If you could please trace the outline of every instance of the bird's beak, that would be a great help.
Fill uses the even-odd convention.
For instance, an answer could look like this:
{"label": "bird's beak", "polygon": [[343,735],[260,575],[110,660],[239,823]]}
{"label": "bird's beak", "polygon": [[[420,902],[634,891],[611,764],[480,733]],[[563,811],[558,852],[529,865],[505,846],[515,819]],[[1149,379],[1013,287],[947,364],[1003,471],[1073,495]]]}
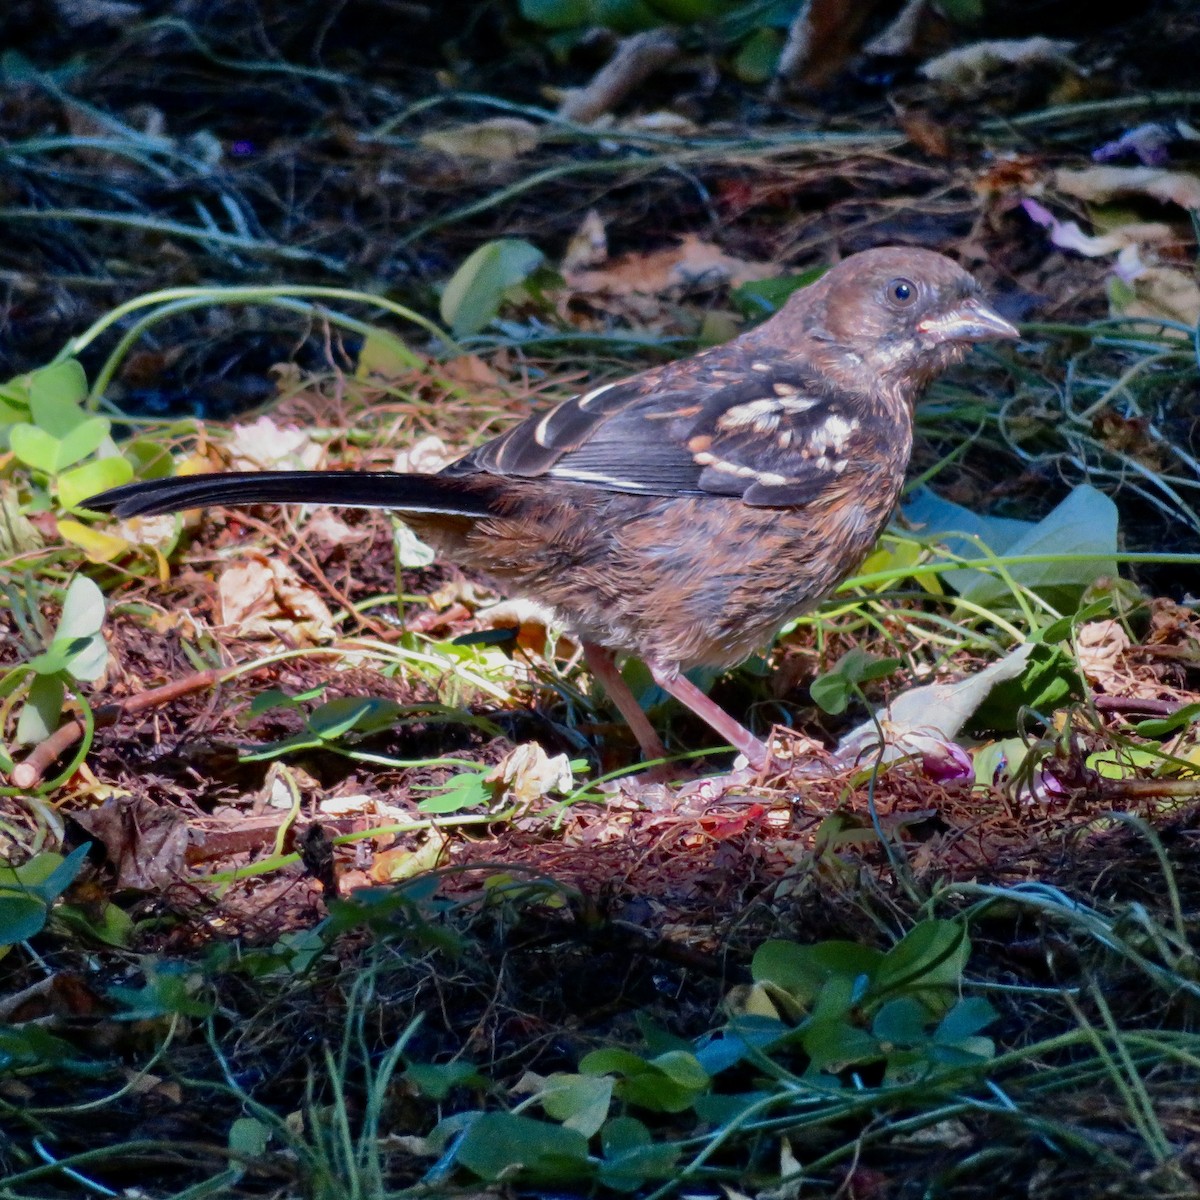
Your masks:
{"label": "bird's beak", "polygon": [[970,343],[1006,339],[1018,339],[1021,335],[1015,326],[976,298],[970,298],[949,312],[926,318],[917,325],[919,333],[932,335],[940,342],[959,342]]}

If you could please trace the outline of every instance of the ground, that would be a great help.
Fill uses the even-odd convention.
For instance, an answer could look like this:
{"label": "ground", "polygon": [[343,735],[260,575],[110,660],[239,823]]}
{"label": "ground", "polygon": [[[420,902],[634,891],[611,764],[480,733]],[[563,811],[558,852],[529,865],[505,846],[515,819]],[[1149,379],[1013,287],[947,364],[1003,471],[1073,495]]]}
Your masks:
{"label": "ground", "polygon": [[[1200,21],[1184,2],[1136,11],[992,5],[974,28],[933,14],[901,55],[865,53],[901,6],[878,5],[825,80],[800,71],[783,91],[749,78],[731,26],[685,25],[679,54],[592,124],[555,115],[556,89],[589,82],[621,34],[549,35],[504,5],[287,6],[158,4],[135,20],[61,0],[52,15],[15,5],[0,97],[3,324],[0,406],[12,450],[0,457],[3,745],[0,1007],[0,1196],[588,1194],[775,1196],[1194,1196],[1200,1169],[1195,1117],[1200,657],[1195,230],[1200,93],[1189,92]],[[1022,346],[973,355],[921,406],[906,510],[853,580],[744,668],[711,682],[714,696],[761,732],[776,727],[777,766],[721,785],[731,755],[629,669],[675,759],[673,784],[653,782],[561,631],[427,554],[382,513],[219,509],[137,524],[94,521],[70,502],[71,472],[316,465],[431,470],[537,406],[735,333],[836,257],[895,241],[953,253],[1024,332]],[[916,698],[918,750],[893,763],[837,757],[837,742],[876,709],[899,728],[901,697]],[[1072,42],[988,76],[921,74],[941,51],[1032,35]],[[997,584],[962,572],[964,509],[987,542],[1027,521]],[[970,680],[1032,641],[1019,678],[967,704]],[[77,459],[62,450],[68,410],[104,423]],[[19,379],[54,361],[59,372],[47,401]],[[461,274],[467,256],[499,238],[489,266]],[[59,629],[82,642],[39,660]]]}

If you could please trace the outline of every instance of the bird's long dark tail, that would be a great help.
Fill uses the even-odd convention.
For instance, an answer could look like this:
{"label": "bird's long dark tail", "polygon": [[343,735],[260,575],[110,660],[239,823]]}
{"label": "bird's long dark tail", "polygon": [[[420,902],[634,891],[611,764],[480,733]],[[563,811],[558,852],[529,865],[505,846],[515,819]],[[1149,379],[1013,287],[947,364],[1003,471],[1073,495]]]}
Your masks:
{"label": "bird's long dark tail", "polygon": [[84,502],[87,508],[121,517],[159,514],[212,505],[283,504],[323,504],[346,507],[395,509],[408,512],[483,517],[491,513],[487,486],[473,486],[469,477],[353,471],[270,471],[262,472],[201,474],[128,484],[99,494]]}

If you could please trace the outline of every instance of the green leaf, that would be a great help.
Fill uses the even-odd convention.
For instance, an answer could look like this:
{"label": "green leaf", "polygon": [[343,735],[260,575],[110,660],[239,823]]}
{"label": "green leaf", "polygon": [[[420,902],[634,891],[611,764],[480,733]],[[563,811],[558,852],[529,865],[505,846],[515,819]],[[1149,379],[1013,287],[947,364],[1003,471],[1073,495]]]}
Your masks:
{"label": "green leaf", "polygon": [[404,1070],[404,1078],[418,1089],[425,1096],[435,1101],[444,1101],[456,1087],[467,1085],[482,1086],[486,1083],[473,1064],[462,1060],[441,1064],[425,1063],[412,1063]]}
{"label": "green leaf", "polygon": [[34,371],[29,378],[29,403],[32,422],[38,427],[56,438],[62,438],[82,422],[88,419],[81,406],[87,395],[87,379],[82,367],[76,360],[68,360]]}
{"label": "green leaf", "polygon": [[755,84],[765,83],[773,77],[779,65],[781,51],[785,40],[779,31],[767,28],[757,29],[742,43],[732,62],[732,70],[736,77],[744,83]]}
{"label": "green leaf", "polygon": [[848,1066],[875,1061],[881,1057],[882,1052],[877,1040],[866,1031],[842,1020],[828,1020],[814,1023],[805,1030],[801,1040],[813,1068],[836,1073]]}
{"label": "green leaf", "polygon": [[498,313],[506,290],[522,282],[542,263],[544,256],[535,246],[521,239],[498,239],[478,247],[457,270],[445,287],[440,304],[440,315],[457,337],[482,330]]}
{"label": "green leaf", "polygon": [[36,897],[0,888],[0,947],[31,939],[44,927],[48,916],[48,907]]}
{"label": "green leaf", "polygon": [[668,1179],[673,1177],[675,1164],[680,1154],[679,1148],[668,1144],[655,1144],[646,1126],[635,1118],[621,1115],[606,1123],[601,1131],[601,1143],[604,1157],[600,1167],[599,1178],[602,1185],[616,1191],[627,1192],[636,1190],[648,1179]]}
{"label": "green leaf", "polygon": [[494,791],[485,780],[483,772],[468,772],[455,775],[448,780],[445,789],[418,803],[418,809],[424,813],[442,815],[467,809],[485,807],[491,803],[495,797]]}
{"label": "green leaf", "polygon": [[[1042,520],[1036,523],[982,516],[944,500],[926,488],[917,489],[903,510],[908,521],[925,526],[924,536],[943,541],[953,552],[971,560],[984,557],[976,545],[954,534],[974,534],[998,556],[1050,555],[1051,561],[1013,565],[1007,569],[1015,582],[1052,600],[1061,609],[1072,608],[1082,589],[1102,577],[1117,575],[1116,562],[1118,513],[1113,501],[1090,485],[1080,484]],[[962,567],[945,572],[942,579],[966,599],[985,606],[1011,596],[1009,587],[996,573]]]}
{"label": "green leaf", "polygon": [[747,318],[760,319],[771,315],[779,309],[794,292],[813,283],[823,275],[827,268],[820,267],[797,274],[777,276],[748,282],[731,291],[730,300]]}
{"label": "green leaf", "polygon": [[[82,868],[92,843],[86,841],[65,858],[52,852],[43,853],[16,870],[32,892],[48,905],[54,903],[74,880]],[[37,879],[31,869],[37,864]],[[51,868],[44,872],[40,869],[44,866]]]}
{"label": "green leaf", "polygon": [[13,453],[19,460],[35,470],[51,475],[56,472],[60,443],[56,437],[31,424],[22,424],[12,427],[9,436],[10,446]]}
{"label": "green leaf", "polygon": [[125,457],[112,456],[93,460],[59,474],[55,480],[59,505],[65,509],[73,509],[102,491],[127,483],[133,478],[133,466]]}
{"label": "green leaf", "polygon": [[[879,995],[892,991],[917,990],[924,993],[957,987],[970,952],[970,943],[964,926],[956,921],[929,919],[919,923],[898,943],[885,954],[874,976],[872,992]],[[922,995],[922,999],[938,1007],[938,997]]]}
{"label": "green leaf", "polygon": [[261,1157],[266,1153],[270,1139],[270,1128],[255,1117],[239,1117],[232,1122],[228,1137],[228,1148],[240,1159],[253,1159]]}
{"label": "green leaf", "polygon": [[276,707],[292,710],[299,708],[301,704],[320,697],[323,693],[326,685],[322,684],[301,693],[291,694],[278,689],[269,689],[257,695],[252,699],[249,709],[250,716],[258,716]]}
{"label": "green leaf", "polygon": [[845,654],[831,670],[816,678],[810,686],[810,693],[815,703],[825,711],[835,715],[844,711],[859,685],[875,679],[886,677],[900,665],[900,660],[893,658],[879,658],[854,647]]}
{"label": "green leaf", "polygon": [[877,1012],[871,1026],[872,1033],[878,1040],[901,1046],[917,1045],[927,1040],[930,1015],[927,1008],[911,996],[901,996],[886,1002]]}
{"label": "green leaf", "polygon": [[957,1044],[973,1038],[989,1025],[998,1019],[999,1014],[989,1001],[981,997],[968,997],[957,1002],[943,1018],[934,1035],[937,1042],[947,1044]]}
{"label": "green leaf", "polygon": [[591,0],[592,18],[591,23],[610,29],[623,34],[636,32],[661,25],[663,21],[648,5],[640,0]]}
{"label": "green leaf", "polygon": [[136,477],[143,480],[159,479],[168,477],[173,473],[174,461],[169,449],[162,443],[151,438],[138,438],[122,444],[122,452],[132,465]]}
{"label": "green leaf", "polygon": [[615,1093],[625,1102],[660,1112],[680,1112],[691,1106],[697,1096],[708,1090],[710,1078],[693,1053],[672,1050],[648,1061],[633,1053],[615,1048],[590,1052],[580,1063],[580,1072],[589,1075],[616,1075],[619,1079]]}
{"label": "green leaf", "polygon": [[381,732],[392,727],[403,708],[395,702],[381,697],[339,697],[318,706],[308,717],[307,722],[309,730],[324,741],[334,741],[353,731],[363,734],[369,734]]}
{"label": "green leaf", "polygon": [[783,940],[769,940],[761,945],[754,955],[751,967],[752,977],[757,981],[770,982],[781,988],[807,1007],[815,1002],[821,990],[830,979],[839,976],[853,983],[872,974],[884,957],[878,949],[847,941],[831,940],[811,945],[805,945]]}
{"label": "green leaf", "polygon": [[129,946],[134,927],[133,918],[115,903],[106,902],[98,913],[92,904],[85,905],[62,904],[54,910],[55,924],[63,924],[72,930],[110,946],[125,948]]}
{"label": "green leaf", "polygon": [[64,682],[58,674],[37,674],[33,681],[21,712],[16,731],[16,741],[22,745],[35,745],[44,741],[57,729],[61,716],[65,690]]}
{"label": "green leaf", "polygon": [[976,731],[989,730],[1010,734],[1019,728],[1021,709],[1032,709],[1040,713],[1051,713],[1071,699],[1082,696],[1082,688],[1071,657],[1056,646],[1033,645],[1021,674],[1015,678],[1003,680],[996,684],[970,718],[969,728]]}
{"label": "green leaf", "polygon": [[557,1073],[549,1076],[544,1085],[541,1096],[541,1104],[547,1115],[589,1138],[600,1130],[607,1118],[613,1090],[613,1079],[609,1076]]}
{"label": "green leaf", "polygon": [[589,0],[520,0],[520,13],[525,19],[549,29],[569,29],[578,27],[588,23],[591,15]]}
{"label": "green leaf", "polygon": [[592,1075],[619,1074],[625,1075],[634,1074],[647,1069],[647,1061],[634,1053],[617,1047],[609,1047],[593,1051],[584,1056],[579,1065],[580,1072]]}
{"label": "green leaf", "polygon": [[1145,737],[1159,739],[1200,719],[1200,702],[1185,705],[1165,717],[1145,720],[1138,723],[1134,728],[1138,734]]}
{"label": "green leaf", "polygon": [[111,422],[105,417],[92,417],[81,422],[60,437],[56,469],[60,471],[80,461],[97,450],[110,432]]}
{"label": "green leaf", "polygon": [[517,1173],[542,1181],[567,1181],[587,1176],[588,1140],[576,1130],[510,1113],[493,1112],[483,1114],[472,1123],[456,1149],[455,1159],[483,1180],[496,1181]]}
{"label": "green leaf", "polygon": [[61,638],[89,638],[101,631],[106,613],[104,595],[94,581],[83,575],[76,575],[67,589],[55,636],[56,641]]}

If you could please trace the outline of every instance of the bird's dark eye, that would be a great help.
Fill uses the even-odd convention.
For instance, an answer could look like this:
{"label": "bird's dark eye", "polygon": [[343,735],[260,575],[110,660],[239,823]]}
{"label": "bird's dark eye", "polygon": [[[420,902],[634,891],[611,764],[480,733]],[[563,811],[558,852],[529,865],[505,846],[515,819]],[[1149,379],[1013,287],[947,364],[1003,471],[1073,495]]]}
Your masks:
{"label": "bird's dark eye", "polygon": [[917,293],[916,285],[911,281],[905,278],[896,278],[889,282],[886,289],[887,298],[894,305],[903,307],[909,305],[916,299]]}

